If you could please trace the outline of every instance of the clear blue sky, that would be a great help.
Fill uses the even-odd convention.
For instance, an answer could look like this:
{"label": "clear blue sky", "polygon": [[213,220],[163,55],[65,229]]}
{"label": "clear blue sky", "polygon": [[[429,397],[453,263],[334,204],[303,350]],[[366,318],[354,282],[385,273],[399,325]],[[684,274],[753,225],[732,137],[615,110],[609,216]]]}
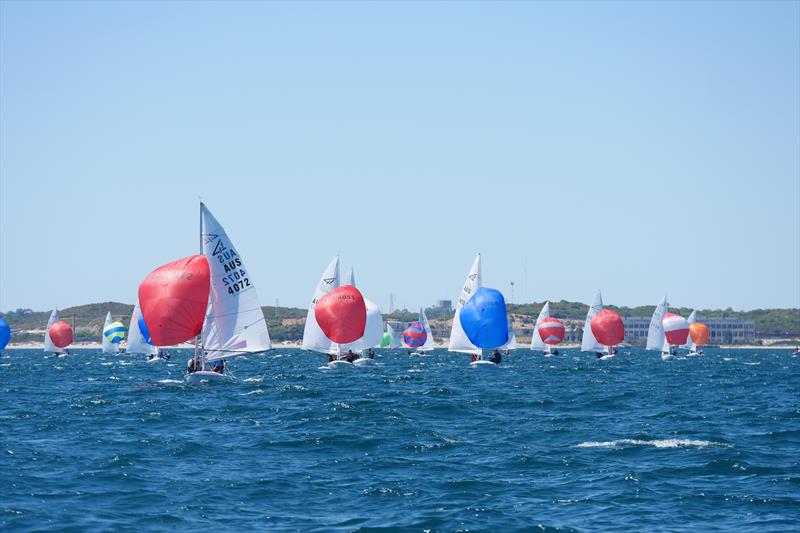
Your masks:
{"label": "clear blue sky", "polygon": [[456,297],[475,253],[482,252],[485,283],[510,295],[510,281],[515,281],[515,302],[568,299],[589,302],[599,287],[607,304],[655,304],[666,291],[672,305],[740,309],[800,306],[800,10],[798,2],[378,3],[1,2],[0,13],[0,309],[60,307],[107,300],[134,302],[138,284],[153,267],[197,252],[198,197],[202,197],[240,249],[265,303],[306,307],[324,266],[340,250],[344,269],[353,264],[363,293],[386,309],[391,291],[397,305],[410,307]]}

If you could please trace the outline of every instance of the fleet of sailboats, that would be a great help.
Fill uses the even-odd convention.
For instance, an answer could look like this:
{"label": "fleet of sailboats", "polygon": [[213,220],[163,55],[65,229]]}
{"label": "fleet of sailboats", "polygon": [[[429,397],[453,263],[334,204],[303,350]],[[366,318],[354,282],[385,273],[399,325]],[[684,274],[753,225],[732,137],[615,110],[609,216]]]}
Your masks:
{"label": "fleet of sailboats", "polygon": [[[152,272],[139,287],[139,302],[134,308],[128,328],[107,313],[101,340],[103,353],[118,353],[127,333],[126,352],[132,354],[147,354],[150,361],[159,360],[159,347],[194,340],[196,353],[189,363],[188,383],[234,380],[224,369],[228,359],[271,350],[271,341],[254,282],[237,250],[219,222],[201,201],[200,206],[200,253],[162,266]],[[396,348],[402,346],[419,355],[436,348],[432,330],[424,309],[420,307],[418,319],[403,332],[403,343],[390,324],[384,323],[379,305],[360,294],[352,267],[344,284],[340,278],[339,255],[328,264],[314,290],[305,321],[302,348],[328,355],[327,368],[372,364],[374,355],[373,348]],[[447,350],[469,354],[473,366],[499,364],[501,349],[505,354],[519,347],[502,292],[483,286],[480,253],[468,271],[456,303]],[[702,353],[698,348],[708,341],[708,326],[697,322],[694,310],[687,319],[670,312],[666,297],[655,308],[649,327],[646,349],[660,351],[665,360],[684,348],[690,356]],[[598,291],[586,315],[581,342],[581,351],[595,353],[601,360],[617,355],[616,346],[624,339],[624,323],[616,312],[603,307],[602,294]],[[563,341],[565,332],[564,322],[550,315],[550,302],[545,302],[533,327],[530,349],[550,356],[559,354],[554,347]],[[65,355],[73,335],[72,327],[59,319],[58,311],[53,309],[44,336],[44,351],[58,355]]]}

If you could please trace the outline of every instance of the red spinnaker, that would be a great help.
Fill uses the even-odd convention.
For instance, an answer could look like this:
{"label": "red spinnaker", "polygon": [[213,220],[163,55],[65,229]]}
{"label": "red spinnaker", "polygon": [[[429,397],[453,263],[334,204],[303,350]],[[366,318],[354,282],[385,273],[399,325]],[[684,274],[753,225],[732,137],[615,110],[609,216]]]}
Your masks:
{"label": "red spinnaker", "polygon": [[151,336],[152,343],[157,346],[167,346],[184,342],[198,335],[202,328],[209,299],[210,281],[210,272],[207,258],[202,255],[193,255],[162,266],[150,273],[140,285],[138,292],[140,307]]}
{"label": "red spinnaker", "polygon": [[366,306],[362,294],[355,286],[343,286],[330,291],[317,302],[314,312],[317,322],[325,335],[332,341],[339,344],[347,344],[355,341],[363,336],[366,323]]}
{"label": "red spinnaker", "polygon": [[48,330],[48,335],[55,346],[59,348],[65,348],[71,344],[73,340],[73,331],[71,326],[65,321],[58,321],[53,323]]}
{"label": "red spinnaker", "polygon": [[550,345],[556,345],[563,341],[565,333],[565,328],[562,321],[553,317],[543,318],[538,327],[538,330],[541,338],[544,343]]}
{"label": "red spinnaker", "polygon": [[624,340],[624,324],[618,313],[612,310],[604,309],[599,311],[592,317],[590,325],[592,333],[598,342],[605,346],[615,346]]}

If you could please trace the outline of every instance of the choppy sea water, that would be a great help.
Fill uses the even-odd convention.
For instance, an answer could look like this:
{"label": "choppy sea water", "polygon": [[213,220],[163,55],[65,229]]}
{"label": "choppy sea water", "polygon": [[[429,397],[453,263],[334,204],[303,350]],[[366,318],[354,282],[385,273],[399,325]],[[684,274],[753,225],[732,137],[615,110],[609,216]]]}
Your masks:
{"label": "choppy sea water", "polygon": [[549,359],[525,350],[513,352],[500,368],[469,368],[467,357],[438,350],[430,356],[411,358],[399,351],[378,354],[375,367],[338,371],[320,370],[324,356],[283,349],[231,361],[238,383],[200,386],[182,385],[186,351],[167,363],[148,364],[143,357],[76,350],[67,359],[45,358],[40,351],[6,350],[0,358],[0,530],[132,531],[178,529],[301,531],[431,530],[436,531],[597,530],[631,531],[730,530],[797,531],[800,523],[800,359],[787,350],[707,350],[704,356],[661,361],[658,354],[626,349],[614,360],[602,362],[573,350]]}

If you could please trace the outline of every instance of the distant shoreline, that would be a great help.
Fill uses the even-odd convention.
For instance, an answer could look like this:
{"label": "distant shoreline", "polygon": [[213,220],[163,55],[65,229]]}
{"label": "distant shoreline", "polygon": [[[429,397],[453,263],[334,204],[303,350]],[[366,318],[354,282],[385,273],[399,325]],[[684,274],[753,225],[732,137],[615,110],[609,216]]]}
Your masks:
{"label": "distant shoreline", "polygon": [[[777,350],[792,350],[795,346],[787,345],[720,345],[719,349]],[[4,350],[44,350],[44,343],[11,343],[4,348]],[[71,345],[66,349],[75,350],[98,350],[102,349],[102,344],[96,343],[80,343]],[[272,349],[302,349],[302,343],[296,342],[283,341],[274,343],[273,342]],[[162,349],[172,350],[181,349],[194,349],[194,344],[182,344],[173,346],[163,347]],[[565,344],[556,346],[559,349],[576,349],[581,347],[577,344]],[[447,345],[438,345],[434,349],[447,349]],[[518,349],[530,349],[527,345],[518,347]],[[394,348],[398,351],[406,348]],[[622,351],[630,348],[621,348]]]}

